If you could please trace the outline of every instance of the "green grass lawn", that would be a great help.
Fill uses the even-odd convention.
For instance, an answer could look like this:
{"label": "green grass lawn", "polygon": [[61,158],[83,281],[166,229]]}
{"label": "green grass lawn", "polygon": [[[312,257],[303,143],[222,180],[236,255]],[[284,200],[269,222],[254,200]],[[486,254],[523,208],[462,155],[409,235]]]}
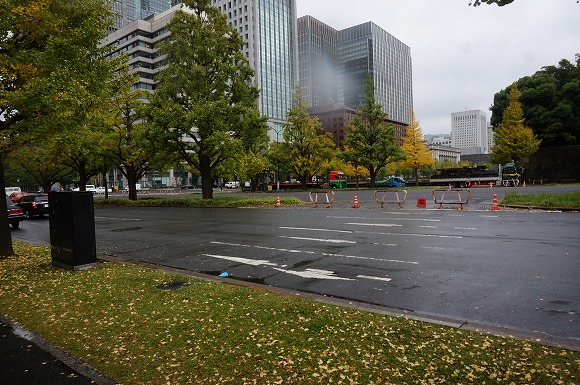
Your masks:
{"label": "green grass lawn", "polygon": [[541,193],[536,195],[526,194],[520,194],[516,192],[510,192],[503,197],[501,204],[508,205],[517,205],[526,206],[543,207],[566,208],[580,208],[580,192],[563,193],[555,194]]}
{"label": "green grass lawn", "polygon": [[[114,263],[99,263],[97,267],[77,272],[52,267],[48,248],[15,242],[17,256],[0,259],[0,311],[77,357],[124,384],[484,384],[578,384],[580,380],[580,353],[517,340],[371,313],[232,285],[182,277],[146,268]],[[178,280],[190,284],[175,290],[161,290],[158,285]]]}
{"label": "green grass lawn", "polygon": [[[161,207],[181,207],[204,208],[227,208],[250,207],[274,207],[276,204],[277,196],[267,194],[270,196],[260,197],[254,197],[248,196],[244,197],[216,196],[212,199],[203,199],[200,197],[189,198],[179,197],[172,198],[168,197],[140,196],[137,200],[132,201],[127,199],[116,199],[94,198],[94,205],[99,206],[146,207],[150,206]],[[305,203],[298,198],[286,196],[281,196],[280,201],[283,206],[296,205]]]}

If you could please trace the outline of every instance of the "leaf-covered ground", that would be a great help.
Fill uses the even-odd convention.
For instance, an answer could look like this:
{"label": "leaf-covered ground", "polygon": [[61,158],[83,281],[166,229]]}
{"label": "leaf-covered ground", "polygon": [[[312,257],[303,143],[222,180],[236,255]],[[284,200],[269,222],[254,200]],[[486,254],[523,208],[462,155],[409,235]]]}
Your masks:
{"label": "leaf-covered ground", "polygon": [[[16,257],[0,259],[0,311],[74,355],[124,384],[475,384],[580,384],[580,353],[521,341],[375,314],[234,286],[186,278],[140,267],[102,262],[96,268],[74,272],[51,267],[49,249],[15,242]],[[173,290],[162,290],[157,286],[174,281],[183,281],[190,285]]]}

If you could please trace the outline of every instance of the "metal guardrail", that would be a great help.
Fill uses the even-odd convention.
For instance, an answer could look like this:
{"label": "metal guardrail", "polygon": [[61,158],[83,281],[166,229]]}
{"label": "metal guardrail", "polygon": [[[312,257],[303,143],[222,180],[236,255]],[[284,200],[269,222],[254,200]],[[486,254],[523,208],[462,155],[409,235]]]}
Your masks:
{"label": "metal guardrail", "polygon": [[[379,204],[381,209],[384,208],[384,204],[398,204],[399,208],[402,208],[402,204],[404,204],[406,200],[407,192],[406,190],[378,190],[374,192],[376,203]],[[392,194],[397,200],[386,200],[387,196]],[[403,193],[404,194],[401,200],[399,193]],[[379,199],[378,194],[382,193],[381,199]]]}
{"label": "metal guardrail", "polygon": [[310,192],[309,194],[312,205],[313,203],[313,208],[318,208],[318,198],[319,194],[324,194],[326,198],[326,202],[327,204],[326,208],[331,208],[334,201],[335,194],[334,191],[330,192],[331,196],[329,200],[329,193],[327,192],[323,193],[315,192]]}
{"label": "metal guardrail", "polygon": [[[463,205],[467,205],[469,201],[471,193],[471,190],[467,189],[441,189],[437,190],[433,190],[432,195],[434,199],[435,204],[439,204],[439,208],[442,208],[443,204],[450,205],[456,204],[459,205],[461,210],[463,210]],[[465,193],[468,193],[465,201],[461,198],[465,198]],[[445,195],[447,194],[447,200]],[[457,199],[454,198],[457,197]]]}

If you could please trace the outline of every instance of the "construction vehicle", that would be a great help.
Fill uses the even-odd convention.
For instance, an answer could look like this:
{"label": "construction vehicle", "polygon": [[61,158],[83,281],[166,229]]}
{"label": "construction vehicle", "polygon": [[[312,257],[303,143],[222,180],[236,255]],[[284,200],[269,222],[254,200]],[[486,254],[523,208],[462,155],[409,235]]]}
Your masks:
{"label": "construction vehicle", "polygon": [[460,168],[448,168],[439,170],[437,174],[433,175],[430,180],[432,185],[446,185],[454,187],[466,188],[481,185],[489,185],[518,186],[520,181],[520,176],[514,163],[507,163],[504,165],[498,165],[498,170],[489,170],[487,166],[468,166]]}

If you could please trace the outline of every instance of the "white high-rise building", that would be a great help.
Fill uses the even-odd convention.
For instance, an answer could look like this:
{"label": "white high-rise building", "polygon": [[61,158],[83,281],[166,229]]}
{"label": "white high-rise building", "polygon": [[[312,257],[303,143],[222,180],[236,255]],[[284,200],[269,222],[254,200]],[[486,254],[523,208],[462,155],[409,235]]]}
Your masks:
{"label": "white high-rise building", "polygon": [[451,146],[461,149],[461,155],[489,154],[489,134],[486,113],[480,110],[468,110],[461,112],[456,112],[451,114],[452,131]]}
{"label": "white high-rise building", "polygon": [[294,89],[298,81],[297,26],[297,19],[296,0],[212,0],[212,4],[220,9],[227,17],[228,22],[237,30],[245,42],[243,51],[255,73],[255,83],[261,90],[259,103],[260,111],[268,117],[268,124],[271,128],[270,136],[273,140],[277,140],[276,133],[282,133],[282,125],[286,122],[287,112],[292,106],[292,100],[294,93]]}
{"label": "white high-rise building", "polygon": [[[236,29],[245,42],[243,52],[250,65],[255,70],[254,82],[260,88],[259,107],[262,114],[268,116],[269,134],[272,140],[276,140],[282,130],[282,126],[286,121],[287,111],[291,108],[295,85],[298,81],[297,44],[297,17],[295,0],[212,0],[212,5],[218,8],[227,18],[228,23]],[[156,12],[141,20],[139,18],[110,34],[104,43],[116,47],[114,55],[125,51],[129,56],[129,67],[141,75],[137,87],[154,91],[155,87],[154,77],[162,64],[162,58],[157,54],[156,43],[170,37],[166,27],[173,15],[181,6],[178,1],[156,0],[161,3],[176,4],[175,6],[161,13]],[[137,3],[137,0],[117,0],[119,4]],[[141,0],[140,4],[147,3],[150,8],[156,2]]]}

